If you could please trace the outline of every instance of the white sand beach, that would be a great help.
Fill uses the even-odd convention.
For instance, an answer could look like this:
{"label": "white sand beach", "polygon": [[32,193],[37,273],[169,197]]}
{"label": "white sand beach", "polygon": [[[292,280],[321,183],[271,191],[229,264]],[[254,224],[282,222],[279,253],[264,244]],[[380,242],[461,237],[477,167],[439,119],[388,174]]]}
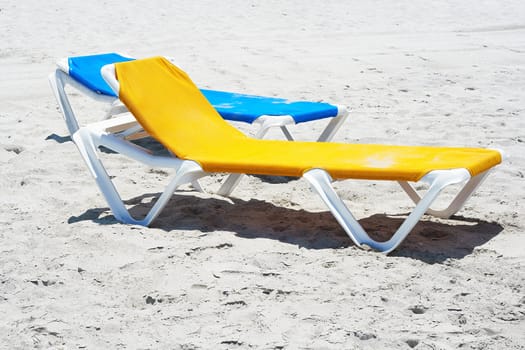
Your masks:
{"label": "white sand beach", "polygon": [[[453,1],[238,1],[74,1],[0,0],[0,304],[0,349],[525,349],[525,3],[519,0]],[[351,114],[334,139],[338,142],[502,148],[509,157],[497,167],[463,208],[449,220],[424,217],[398,249],[387,255],[357,248],[305,180],[246,176],[229,199],[213,194],[224,177],[220,174],[200,181],[208,193],[196,193],[185,185],[150,228],[122,224],[115,220],[70,137],[46,78],[61,57],[118,51],[136,57],[173,56],[200,87],[347,105]],[[396,183],[347,180],[333,185],[363,226],[384,240],[414,206]],[[107,155],[109,169],[128,204],[143,212],[169,181],[169,174],[115,155]],[[70,90],[77,114],[85,122],[101,120],[106,107]],[[314,140],[325,126],[325,121],[297,125],[291,130],[299,140]],[[253,127],[236,124],[242,130],[251,134]]]}

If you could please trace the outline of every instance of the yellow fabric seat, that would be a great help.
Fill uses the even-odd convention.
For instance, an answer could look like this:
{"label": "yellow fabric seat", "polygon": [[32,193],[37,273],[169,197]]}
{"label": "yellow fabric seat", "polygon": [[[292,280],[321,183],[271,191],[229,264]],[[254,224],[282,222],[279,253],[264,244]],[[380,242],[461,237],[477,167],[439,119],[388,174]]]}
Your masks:
{"label": "yellow fabric seat", "polygon": [[426,174],[434,170],[466,168],[473,177],[501,163],[501,155],[498,151],[478,148],[466,148],[354,144],[260,140],[248,137],[223,120],[185,73],[162,57],[114,64],[120,86],[119,97],[147,132],[181,159],[194,161],[200,164],[205,171],[292,176],[302,176],[304,172],[314,168],[324,169],[334,178],[344,179],[348,178],[378,180],[418,181]]}

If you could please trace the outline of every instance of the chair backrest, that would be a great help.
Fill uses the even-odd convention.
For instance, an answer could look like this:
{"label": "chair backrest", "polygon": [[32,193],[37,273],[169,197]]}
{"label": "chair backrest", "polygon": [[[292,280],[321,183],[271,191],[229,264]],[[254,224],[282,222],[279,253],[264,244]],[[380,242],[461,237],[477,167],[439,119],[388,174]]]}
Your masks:
{"label": "chair backrest", "polygon": [[247,138],[245,135],[224,120],[185,73],[162,56],[153,58],[135,61],[131,64],[125,62],[115,64],[115,72],[120,85],[119,97],[147,132],[165,146],[169,144],[169,148],[180,158],[185,159],[192,154],[205,154],[210,151],[214,153],[219,148],[228,148]]}

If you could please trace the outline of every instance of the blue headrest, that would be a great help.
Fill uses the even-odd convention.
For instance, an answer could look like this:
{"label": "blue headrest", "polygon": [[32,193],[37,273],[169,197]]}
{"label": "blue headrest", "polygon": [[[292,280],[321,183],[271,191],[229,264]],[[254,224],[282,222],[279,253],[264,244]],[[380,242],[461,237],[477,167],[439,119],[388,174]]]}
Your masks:
{"label": "blue headrest", "polygon": [[134,60],[131,58],[125,57],[115,53],[108,53],[106,54],[101,54],[85,56],[69,57],[68,59],[69,71],[69,75],[81,83],[85,86],[99,94],[116,97],[116,95],[104,80],[101,75],[100,71],[103,66],[109,64]]}

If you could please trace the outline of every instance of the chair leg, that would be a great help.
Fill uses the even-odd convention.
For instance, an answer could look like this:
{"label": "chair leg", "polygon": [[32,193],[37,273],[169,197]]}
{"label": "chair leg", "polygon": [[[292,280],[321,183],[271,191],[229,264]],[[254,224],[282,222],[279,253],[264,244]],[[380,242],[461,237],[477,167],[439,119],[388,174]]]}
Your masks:
{"label": "chair leg", "polygon": [[67,126],[69,132],[71,136],[80,128],[79,121],[74,112],[65,89],[68,85],[72,87],[95,100],[102,102],[111,104],[115,102],[115,98],[110,96],[100,95],[95,93],[76,81],[70,76],[60,69],[56,69],[55,72],[51,73],[48,78],[52,89]]}
{"label": "chair leg", "polygon": [[200,166],[196,163],[192,161],[184,161],[178,169],[176,169],[176,173],[172,180],[165,189],[145,218],[139,222],[140,225],[147,226],[157,217],[179,186],[185,183],[191,183],[195,187],[196,180],[201,177],[206,175]]}
{"label": "chair leg", "polygon": [[217,192],[218,195],[224,196],[228,196],[231,194],[235,187],[237,187],[240,181],[244,174],[229,174],[222,184],[218,191]]}
{"label": "chair leg", "polygon": [[[262,125],[256,134],[254,138],[262,139],[272,127],[279,127],[288,141],[294,141],[294,137],[288,129],[287,126],[296,124],[294,119],[290,116],[261,116],[253,122]],[[330,121],[317,140],[319,142],[326,142],[330,141],[346,119],[348,115],[348,112],[346,108],[342,106],[338,106],[338,114]],[[217,194],[224,196],[229,196],[238,185],[244,174],[230,174],[223,183],[217,192]]]}
{"label": "chair leg", "polygon": [[65,80],[67,75],[58,69],[49,75],[49,82],[63,116],[70,135],[73,135],[79,128],[77,120],[65,91]]}
{"label": "chair leg", "polygon": [[[467,182],[465,184],[446,208],[439,210],[431,209],[429,208],[426,213],[433,216],[446,219],[453,215],[462,208],[465,203],[489,174],[489,170],[472,178]],[[419,194],[410,183],[400,181],[399,184],[416,205],[421,200],[421,196]]]}
{"label": "chair leg", "polygon": [[[95,142],[94,138],[90,131],[82,128],[73,135],[73,139],[92,174],[95,179],[98,186],[106,200],[116,219],[124,223],[148,226],[158,215],[165,206],[173,194],[179,186],[185,183],[194,182],[199,178],[206,175],[206,174],[198,164],[192,161],[181,161],[177,159],[167,159],[166,162],[172,162],[176,171],[175,175],[164,191],[147,214],[143,219],[137,219],[132,216],[126,208],[123,201],[98,156],[97,151],[98,146],[104,146],[112,149],[112,144],[108,144],[103,142]],[[145,157],[152,157],[146,154]],[[120,149],[121,153],[126,154]],[[117,141],[123,142],[121,139]]]}
{"label": "chair leg", "polygon": [[112,118],[112,117],[116,115],[121,114],[128,112],[128,110],[126,106],[119,101],[121,100],[116,99],[111,105],[111,106],[106,113],[105,118],[106,119]]}
{"label": "chair leg", "polygon": [[288,115],[276,116],[272,116],[262,115],[255,120],[252,124],[260,124],[260,127],[255,136],[258,139],[262,139],[272,127],[279,127],[287,139],[291,141],[294,138],[286,127],[288,125],[296,125],[295,121],[292,117]]}
{"label": "chair leg", "polygon": [[[253,122],[256,124],[260,124],[261,125],[255,136],[258,139],[262,139],[272,127],[279,127],[285,136],[289,141],[294,141],[293,137],[285,125],[294,125],[295,123],[294,119],[290,116],[261,116]],[[217,193],[222,196],[229,196],[238,185],[244,174],[229,174],[222,184]]]}
{"label": "chair leg", "polygon": [[346,119],[348,115],[348,110],[344,107],[338,105],[338,115],[331,120],[325,128],[319,137],[317,141],[320,142],[327,142],[331,141],[343,123]]}
{"label": "chair leg", "polygon": [[461,169],[442,171],[436,171],[428,174],[421,180],[430,182],[430,187],[426,194],[417,204],[412,212],[392,236],[388,241],[380,242],[372,239],[366,232],[348,209],[344,203],[336,193],[331,184],[332,180],[329,174],[325,171],[321,169],[313,169],[305,172],[303,176],[308,180],[311,185],[313,190],[318,193],[342,227],[355,244],[360,247],[367,246],[371,248],[387,254],[393,250],[403,241],[437,197],[443,188],[451,184],[463,181],[469,176],[468,171]]}
{"label": "chair leg", "polygon": [[283,125],[279,127],[288,141],[294,141],[294,138],[291,133],[286,126],[287,125]]}

